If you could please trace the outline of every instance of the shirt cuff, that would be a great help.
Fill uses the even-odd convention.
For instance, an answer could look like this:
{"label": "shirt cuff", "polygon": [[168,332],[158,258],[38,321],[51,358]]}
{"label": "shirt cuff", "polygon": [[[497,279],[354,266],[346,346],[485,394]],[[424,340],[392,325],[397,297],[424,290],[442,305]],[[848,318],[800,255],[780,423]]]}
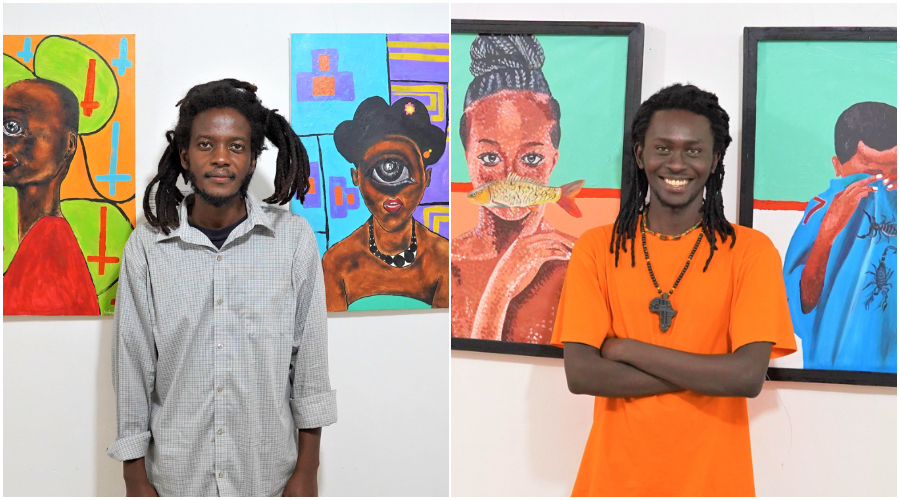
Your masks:
{"label": "shirt cuff", "polygon": [[145,456],[148,450],[151,437],[151,432],[147,431],[142,433],[129,436],[118,439],[111,445],[106,450],[107,455],[116,460],[121,461],[137,459]]}
{"label": "shirt cuff", "polygon": [[336,390],[325,392],[312,395],[297,399],[291,399],[290,403],[295,427],[299,429],[307,429],[323,427],[333,424],[337,421],[336,399]]}

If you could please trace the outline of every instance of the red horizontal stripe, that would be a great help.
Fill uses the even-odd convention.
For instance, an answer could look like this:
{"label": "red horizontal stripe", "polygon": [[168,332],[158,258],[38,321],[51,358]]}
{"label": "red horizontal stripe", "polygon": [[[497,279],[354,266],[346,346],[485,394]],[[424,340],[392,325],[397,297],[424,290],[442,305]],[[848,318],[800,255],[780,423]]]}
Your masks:
{"label": "red horizontal stripe", "polygon": [[774,210],[791,211],[804,211],[809,203],[805,201],[786,201],[764,200],[754,199],[753,206],[754,209],[776,211]]}
{"label": "red horizontal stripe", "polygon": [[[620,198],[620,189],[608,188],[583,188],[575,198]],[[470,192],[473,188],[472,183],[465,183],[453,182],[451,185],[451,192]]]}

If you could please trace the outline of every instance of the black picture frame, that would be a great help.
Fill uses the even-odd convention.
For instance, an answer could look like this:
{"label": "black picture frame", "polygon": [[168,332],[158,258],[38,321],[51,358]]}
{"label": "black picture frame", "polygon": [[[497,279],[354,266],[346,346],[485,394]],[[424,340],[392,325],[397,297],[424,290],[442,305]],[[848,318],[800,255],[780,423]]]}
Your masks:
{"label": "black picture frame", "polygon": [[[641,84],[643,59],[644,27],[642,23],[606,22],[510,21],[486,20],[455,20],[451,21],[451,33],[558,35],[609,36],[626,36],[628,41],[627,49],[624,127],[623,139],[622,180],[621,193],[628,193],[628,177],[625,173],[630,161],[631,142],[630,137],[630,125],[641,102]],[[457,350],[540,357],[563,358],[563,349],[549,345],[451,337],[451,350]],[[625,200],[620,197],[620,206]]]}
{"label": "black picture frame", "polygon": [[[739,213],[739,224],[749,227],[753,227],[754,179],[756,129],[758,46],[760,41],[897,41],[897,31],[896,27],[745,27],[743,43],[743,78]],[[809,369],[780,368],[770,367],[767,374],[769,380],[875,386],[897,387],[897,373]]]}

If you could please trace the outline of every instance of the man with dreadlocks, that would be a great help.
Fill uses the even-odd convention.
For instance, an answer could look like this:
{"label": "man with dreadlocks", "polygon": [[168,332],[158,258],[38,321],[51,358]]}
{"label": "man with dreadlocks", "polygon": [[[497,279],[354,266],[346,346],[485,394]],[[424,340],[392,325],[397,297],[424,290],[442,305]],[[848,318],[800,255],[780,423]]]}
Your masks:
{"label": "man with dreadlocks", "polygon": [[[194,86],[179,103],[179,122],[166,136],[169,143],[143,199],[148,224],[137,227],[125,246],[118,288],[113,347],[113,380],[117,399],[118,435],[106,453],[123,462],[127,495],[228,496],[315,495],[321,427],[336,422],[335,395],[328,378],[325,296],[322,271],[315,237],[307,221],[291,212],[255,202],[246,192],[265,138],[277,147],[275,193],[265,202],[283,204],[308,192],[309,164],[305,149],[285,118],[260,104],[253,84],[229,79]],[[185,197],[175,184],[179,176],[190,182],[195,193]]]}
{"label": "man with dreadlocks", "polygon": [[[777,250],[761,232],[730,224],[724,217],[721,190],[724,174],[723,158],[729,144],[728,117],[715,95],[690,85],[676,84],[661,90],[641,105],[632,123],[633,166],[625,183],[621,210],[614,224],[586,231],[574,246],[560,301],[552,343],[564,347],[567,382],[572,393],[596,396],[594,422],[573,492],[574,496],[753,496],[754,488],[746,399],[760,393],[769,358],[785,355],[796,350]],[[691,264],[695,255],[707,256],[703,265]],[[631,259],[618,258],[630,252]]]}

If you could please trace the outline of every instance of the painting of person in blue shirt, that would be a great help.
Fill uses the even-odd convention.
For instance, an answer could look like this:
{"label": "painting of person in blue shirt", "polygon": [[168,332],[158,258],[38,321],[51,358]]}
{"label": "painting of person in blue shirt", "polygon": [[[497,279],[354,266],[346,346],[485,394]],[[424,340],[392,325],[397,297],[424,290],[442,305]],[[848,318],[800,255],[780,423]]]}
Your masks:
{"label": "painting of person in blue shirt", "polygon": [[897,107],[879,102],[860,102],[849,107],[840,115],[835,126],[835,155],[832,160],[837,177],[826,191],[811,200],[791,240],[785,259],[784,274],[795,333],[801,338],[805,369],[825,369],[896,373],[897,365],[897,147]]}

